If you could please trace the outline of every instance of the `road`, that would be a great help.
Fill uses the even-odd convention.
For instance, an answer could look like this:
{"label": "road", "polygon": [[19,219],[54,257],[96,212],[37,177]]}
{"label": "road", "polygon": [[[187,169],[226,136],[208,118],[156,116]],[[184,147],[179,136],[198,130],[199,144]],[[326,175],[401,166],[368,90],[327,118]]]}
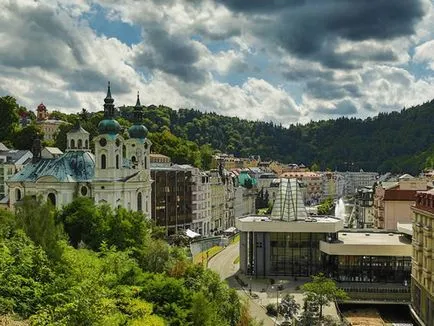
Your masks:
{"label": "road", "polygon": [[249,304],[249,312],[252,317],[259,321],[262,321],[264,326],[273,326],[274,322],[265,312],[264,308],[252,299],[233,277],[239,271],[239,264],[234,264],[234,262],[239,255],[239,242],[230,245],[211,259],[208,264],[208,268],[218,273],[222,280],[227,280],[230,286],[236,289],[241,298],[247,299]]}

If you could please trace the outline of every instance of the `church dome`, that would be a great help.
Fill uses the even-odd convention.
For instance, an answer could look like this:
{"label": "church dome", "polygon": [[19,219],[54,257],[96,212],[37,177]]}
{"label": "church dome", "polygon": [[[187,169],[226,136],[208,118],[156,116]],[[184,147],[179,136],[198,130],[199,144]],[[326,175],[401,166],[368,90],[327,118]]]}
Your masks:
{"label": "church dome", "polygon": [[112,119],[105,119],[101,121],[100,121],[98,125],[98,128],[99,134],[118,134],[121,130],[122,129],[120,125],[116,120]]}
{"label": "church dome", "polygon": [[129,135],[131,138],[142,139],[146,138],[148,132],[147,128],[143,125],[132,125],[128,130]]}

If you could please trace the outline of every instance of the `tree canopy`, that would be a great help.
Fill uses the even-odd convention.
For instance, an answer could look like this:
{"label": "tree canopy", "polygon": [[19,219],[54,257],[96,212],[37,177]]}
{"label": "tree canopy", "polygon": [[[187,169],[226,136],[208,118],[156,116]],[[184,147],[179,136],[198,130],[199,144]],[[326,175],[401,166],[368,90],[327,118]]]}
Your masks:
{"label": "tree canopy", "polygon": [[11,315],[15,318],[26,319],[32,325],[149,325],[153,326],[174,325],[212,325],[235,326],[243,319],[249,325],[250,318],[235,292],[213,272],[188,260],[184,248],[171,246],[159,237],[159,233],[154,234],[154,226],[141,214],[122,209],[112,210],[107,206],[96,206],[89,200],[79,198],[59,212],[50,204],[26,197],[16,214],[0,210],[0,315]]}

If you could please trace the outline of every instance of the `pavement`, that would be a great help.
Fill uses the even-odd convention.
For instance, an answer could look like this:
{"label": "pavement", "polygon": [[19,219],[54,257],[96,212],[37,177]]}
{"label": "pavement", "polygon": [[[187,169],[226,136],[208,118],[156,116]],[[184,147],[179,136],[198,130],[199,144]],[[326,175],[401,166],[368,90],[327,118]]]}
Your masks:
{"label": "pavement", "polygon": [[[265,306],[270,303],[274,304],[287,294],[292,294],[301,307],[303,306],[303,294],[299,289],[301,285],[309,281],[311,278],[299,278],[295,280],[292,278],[285,278],[273,279],[275,285],[271,285],[271,279],[251,278],[240,273],[239,270],[239,263],[234,264],[234,262],[239,255],[239,242],[226,246],[226,248],[208,261],[208,267],[219,274],[222,280],[226,280],[231,287],[236,289],[241,298],[248,300],[249,306],[249,314],[258,321],[262,321],[264,326],[269,326],[276,325],[275,320],[266,314]],[[323,308],[324,316],[329,315],[334,318],[338,318],[338,314],[335,305],[332,304]],[[276,286],[279,285],[281,290],[277,291]],[[242,280],[243,287],[237,279]],[[278,322],[283,321],[283,318],[279,318]]]}

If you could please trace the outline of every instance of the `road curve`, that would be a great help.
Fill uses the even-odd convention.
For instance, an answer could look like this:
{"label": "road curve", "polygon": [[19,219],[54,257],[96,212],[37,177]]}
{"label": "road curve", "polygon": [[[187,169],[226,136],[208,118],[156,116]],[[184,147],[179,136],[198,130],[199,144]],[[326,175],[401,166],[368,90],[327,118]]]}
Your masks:
{"label": "road curve", "polygon": [[233,263],[239,255],[239,242],[230,245],[211,259],[210,259],[207,267],[219,274],[222,280],[227,280],[229,285],[230,286],[236,289],[240,297],[248,300],[249,306],[249,312],[252,317],[259,321],[262,321],[264,326],[270,326],[275,325],[273,320],[266,314],[264,308],[262,307],[249,296],[233,277],[239,271],[239,263],[235,264]]}

